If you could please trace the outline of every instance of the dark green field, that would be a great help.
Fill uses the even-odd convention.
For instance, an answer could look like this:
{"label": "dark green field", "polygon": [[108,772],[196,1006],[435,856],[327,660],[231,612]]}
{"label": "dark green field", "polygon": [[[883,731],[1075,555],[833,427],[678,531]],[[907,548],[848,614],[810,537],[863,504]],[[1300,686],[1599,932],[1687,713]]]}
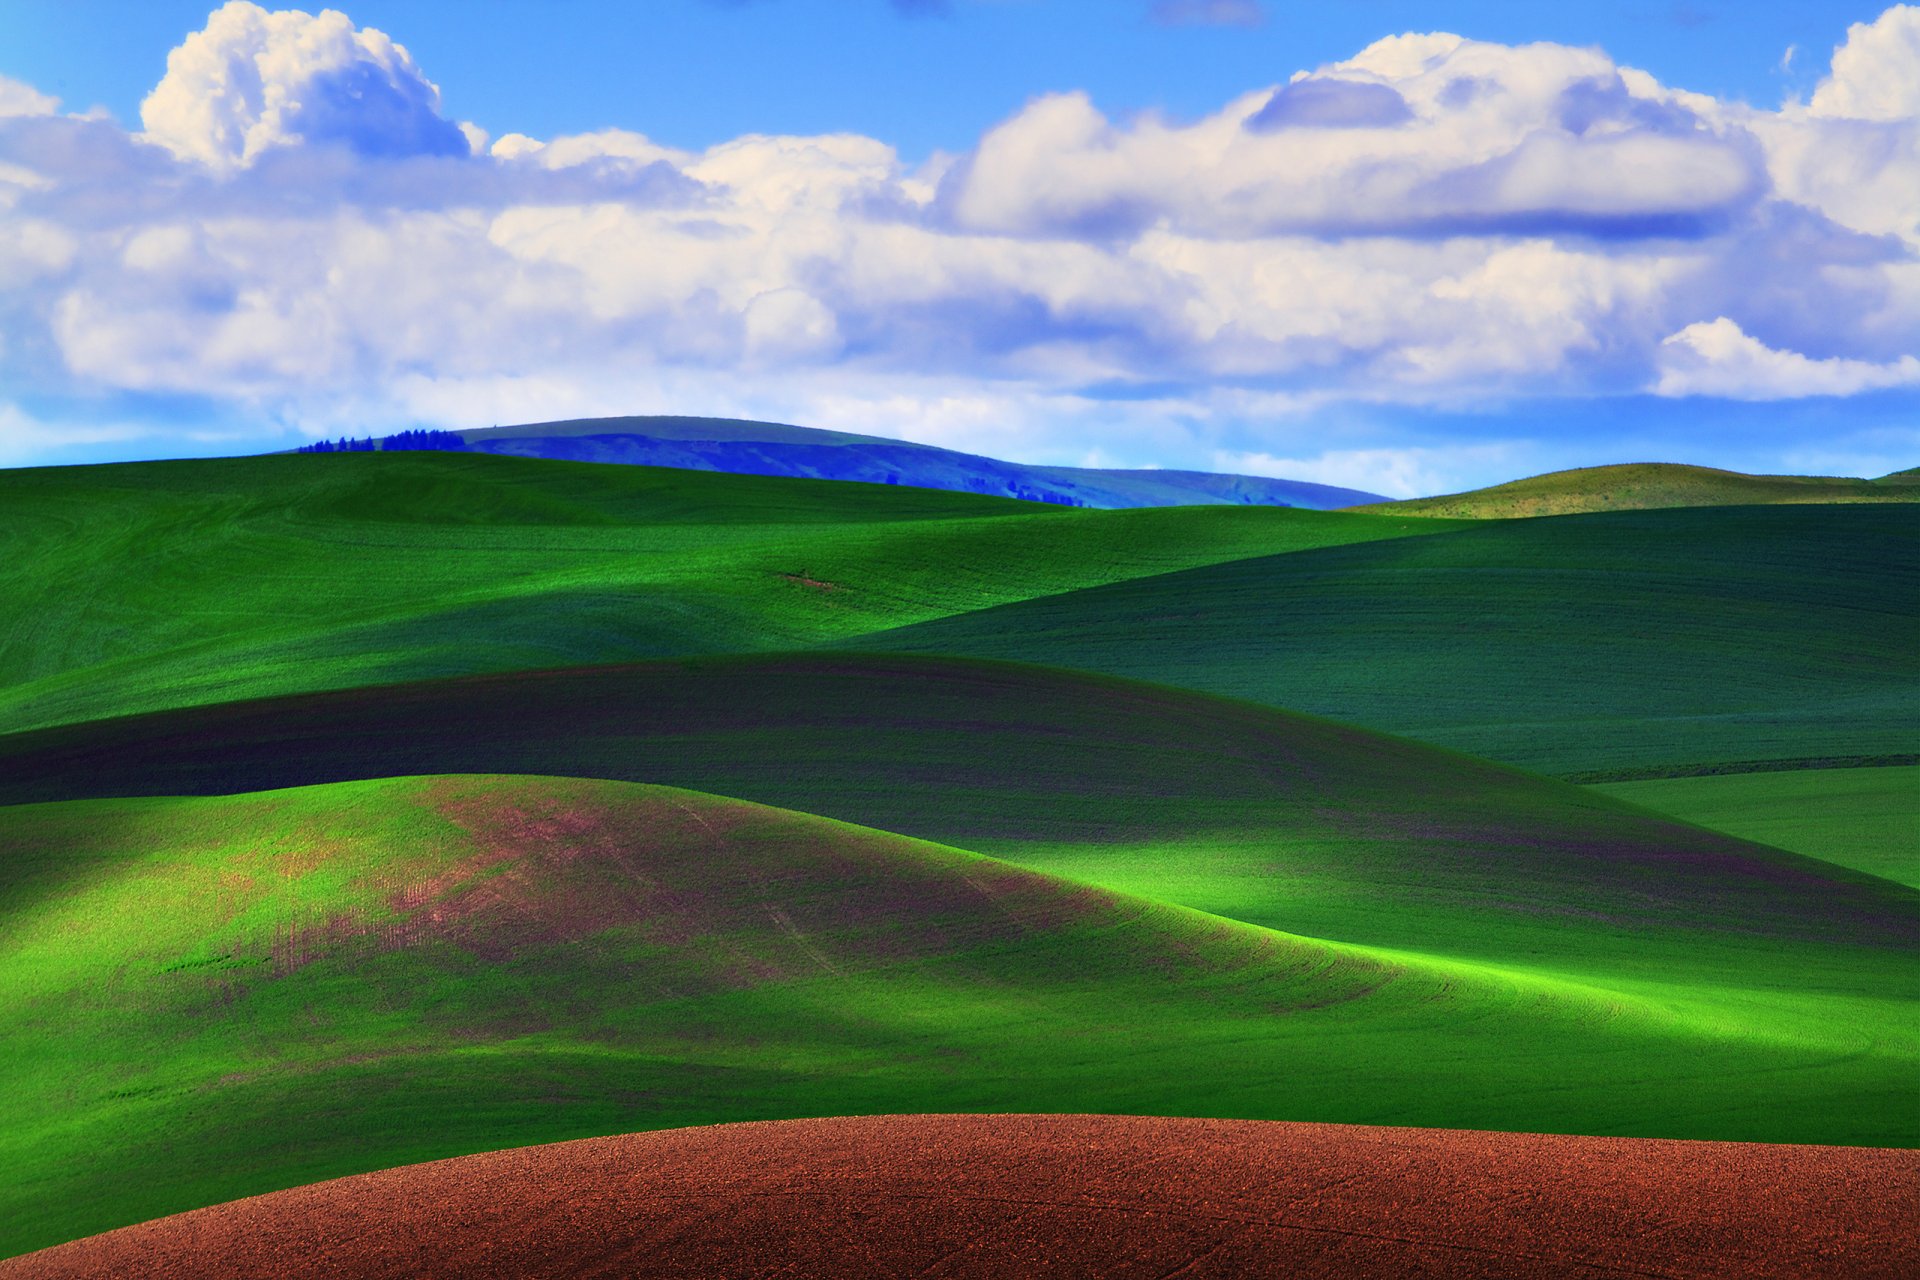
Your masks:
{"label": "dark green field", "polygon": [[1434,536],[1254,558],[1071,592],[907,627],[847,642],[875,650],[962,653],[1098,670],[1305,710],[1590,782],[1735,770],[1788,762],[1913,763],[1920,737],[1920,505],[1890,504],[1676,509],[1486,523]]}
{"label": "dark green field", "polygon": [[0,813],[1,1256],[161,1214],[358,1170],[529,1143],[723,1120],[885,1112],[1056,1111],[1212,1116],[1896,1146],[1920,1143],[1920,895],[1902,846],[1920,718],[1920,509],[1890,505],[1738,506],[1478,523],[1246,507],[1094,512],[877,486],[442,454],[340,455],[0,472]]}

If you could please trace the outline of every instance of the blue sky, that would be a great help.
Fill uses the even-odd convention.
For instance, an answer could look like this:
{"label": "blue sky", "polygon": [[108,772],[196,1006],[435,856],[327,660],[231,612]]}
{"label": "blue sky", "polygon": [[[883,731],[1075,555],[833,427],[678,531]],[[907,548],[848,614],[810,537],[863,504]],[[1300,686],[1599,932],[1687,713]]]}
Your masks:
{"label": "blue sky", "polygon": [[[1542,4],[1535,0],[1423,3],[1395,0],[1264,4],[1260,25],[1154,22],[1151,3],[1120,0],[959,0],[906,18],[884,0],[642,0],[638,3],[372,0],[343,6],[352,18],[400,39],[440,86],[449,112],[497,131],[549,136],[620,124],[681,147],[703,147],[747,132],[858,132],[887,139],[909,156],[962,148],[1037,92],[1083,88],[1112,113],[1154,109],[1197,116],[1243,89],[1352,54],[1383,34],[1442,29],[1511,45],[1541,40],[1595,46],[1680,88],[1771,107],[1790,91],[1810,92],[1850,24],[1878,16],[1880,5],[1779,0]],[[0,73],[28,81],[77,109],[99,103],[124,121],[137,121],[139,101],[163,72],[167,52],[206,19],[206,0],[10,0],[0,18]],[[1796,47],[1793,69],[1780,66],[1788,47]]]}
{"label": "blue sky", "polygon": [[660,0],[644,4],[352,2],[336,17],[202,4],[9,1],[0,29],[0,465],[281,448],[315,434],[623,412],[726,412],[885,434],[1040,461],[1259,470],[1394,492],[1441,490],[1564,465],[1658,457],[1764,470],[1883,471],[1920,463],[1920,8],[1800,3],[1266,3],[1243,0]]}

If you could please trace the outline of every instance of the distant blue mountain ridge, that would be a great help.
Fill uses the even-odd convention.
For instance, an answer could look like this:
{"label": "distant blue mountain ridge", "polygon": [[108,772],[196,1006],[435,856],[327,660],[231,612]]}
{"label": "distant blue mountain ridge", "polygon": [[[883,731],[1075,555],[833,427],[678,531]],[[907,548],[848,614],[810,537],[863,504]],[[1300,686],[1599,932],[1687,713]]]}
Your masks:
{"label": "distant blue mountain ridge", "polygon": [[845,480],[970,492],[1082,507],[1115,508],[1235,504],[1281,506],[1325,510],[1387,500],[1374,493],[1295,480],[1194,471],[1096,469],[1026,465],[899,440],[747,420],[673,416],[643,416],[550,422],[458,432],[468,450],[515,456],[641,465],[742,474]]}

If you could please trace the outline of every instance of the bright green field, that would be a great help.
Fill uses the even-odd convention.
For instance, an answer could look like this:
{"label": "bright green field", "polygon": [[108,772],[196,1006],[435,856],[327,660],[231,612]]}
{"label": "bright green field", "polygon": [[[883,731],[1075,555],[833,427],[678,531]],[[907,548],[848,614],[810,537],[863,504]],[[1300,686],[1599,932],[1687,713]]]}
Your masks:
{"label": "bright green field", "polygon": [[1598,791],[1703,826],[1920,887],[1920,767],[1903,767],[1809,770],[1697,777],[1596,785]]}
{"label": "bright green field", "polygon": [[[0,1251],[12,1252],[178,1209],[366,1168],[564,1137],[729,1119],[892,1111],[1039,1110],[1238,1116],[1790,1140],[1920,1142],[1920,1117],[1902,1111],[1920,1038],[1899,1016],[1913,996],[1916,894],[1868,897],[1900,912],[1908,942],[1858,937],[1809,974],[1767,911],[1720,904],[1713,927],[1635,923],[1635,945],[1679,947],[1710,964],[1735,929],[1786,944],[1777,961],[1716,981],[1609,980],[1586,966],[1620,944],[1604,919],[1563,918],[1552,964],[1494,964],[1315,940],[1045,876],[946,847],[691,792],[571,779],[466,777],[374,781],[226,798],[75,802],[10,810],[1,849],[0,902],[16,925],[0,943],[8,1127],[0,1135]],[[1861,882],[1825,886],[1859,911]]]}
{"label": "bright green field", "polygon": [[1566,953],[1568,919],[1608,920],[1610,945],[1594,962],[1610,973],[1665,973],[1680,959],[1697,975],[1710,958],[1670,949],[1661,925],[1718,930],[1715,965],[1769,964],[1787,952],[1815,967],[1835,940],[1904,937],[1912,891],[1686,825],[1577,787],[1329,721],[1159,686],[1056,670],[926,657],[799,655],[718,658],[438,681],[191,709],[0,738],[0,799],[10,802],[137,794],[225,793],[410,774],[523,773],[661,783],[808,812],[1106,881],[1185,886],[1156,895],[1286,931],[1376,946],[1539,964]]}
{"label": "bright green field", "polygon": [[[902,488],[452,454],[352,454],[0,472],[0,1218],[0,1255],[222,1199],[415,1160],[564,1138],[724,1120],[920,1110],[1130,1112],[1805,1142],[1920,1145],[1920,890],[1912,886],[1913,767],[1725,773],[1757,762],[1911,760],[1920,743],[1920,510],[1891,504],[1662,510],[1489,523],[1232,507],[1093,512]],[[1556,780],[1706,772],[1724,775],[1592,787]]]}
{"label": "bright green field", "polygon": [[1094,512],[910,488],[438,453],[367,453],[0,471],[0,731],[173,706],[431,676],[723,651],[787,649],[1015,600],[1250,555],[1444,529],[1428,521],[1265,508],[1189,508]]}
{"label": "bright green field", "polygon": [[1587,782],[1702,771],[1748,762],[1913,756],[1920,739],[1920,505],[1888,504],[1681,509],[1494,522],[1429,538],[1335,547],[1226,563],[982,610],[846,642],[873,650],[962,653],[1103,671],[1305,710]]}

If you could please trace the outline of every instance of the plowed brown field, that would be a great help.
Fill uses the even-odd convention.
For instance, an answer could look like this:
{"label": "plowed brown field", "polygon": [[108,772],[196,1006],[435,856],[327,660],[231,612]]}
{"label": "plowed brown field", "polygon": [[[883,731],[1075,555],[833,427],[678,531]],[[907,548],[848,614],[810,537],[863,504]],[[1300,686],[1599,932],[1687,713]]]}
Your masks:
{"label": "plowed brown field", "polygon": [[1292,1123],[1122,1117],[961,1115],[827,1119],[714,1126],[521,1148],[343,1178],[160,1219],[0,1263],[0,1277],[717,1276],[1558,1276],[1920,1276],[1920,1152],[1898,1150],[1557,1136]]}

